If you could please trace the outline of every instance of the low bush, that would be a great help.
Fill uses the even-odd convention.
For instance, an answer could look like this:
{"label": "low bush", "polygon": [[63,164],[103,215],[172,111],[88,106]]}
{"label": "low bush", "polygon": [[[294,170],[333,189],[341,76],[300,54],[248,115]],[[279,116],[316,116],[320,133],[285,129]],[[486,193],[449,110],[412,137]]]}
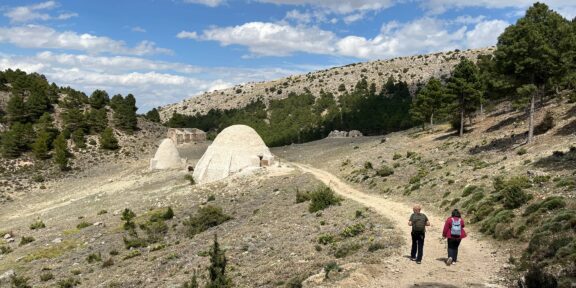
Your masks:
{"label": "low bush", "polygon": [[96,255],[96,253],[93,253],[87,256],[86,260],[88,263],[99,262],[101,261],[101,255],[99,251]]}
{"label": "low bush", "polygon": [[75,287],[80,284],[81,284],[80,280],[77,279],[73,277],[69,277],[71,278],[64,279],[57,282],[57,286],[60,288],[71,288]]}
{"label": "low bush", "polygon": [[106,260],[102,262],[102,266],[101,266],[102,268],[106,268],[114,265],[114,261],[111,257]]}
{"label": "low bush", "polygon": [[343,258],[354,253],[360,249],[361,245],[357,243],[345,243],[336,249],[334,256],[337,258]]}
{"label": "low bush", "polygon": [[507,223],[511,222],[514,217],[514,215],[512,211],[508,210],[502,210],[498,212],[493,216],[485,219],[481,226],[480,231],[489,235],[494,235],[495,231],[496,225],[500,223]]}
{"label": "low bush", "polygon": [[10,278],[10,281],[12,285],[12,287],[17,288],[33,288],[28,283],[29,278],[28,278],[21,276],[15,276],[15,275]]}
{"label": "low bush", "polygon": [[323,234],[325,235],[321,235],[318,239],[318,243],[323,245],[327,245],[330,244],[335,243],[336,240],[335,239],[333,235],[327,234]]}
{"label": "low bush", "polygon": [[50,272],[47,272],[40,274],[40,279],[43,283],[44,282],[54,279],[54,275]]}
{"label": "low bush", "polygon": [[6,246],[2,245],[0,247],[0,255],[7,254],[11,252],[12,252],[12,248],[10,246]]}
{"label": "low bush", "polygon": [[325,209],[333,205],[340,205],[342,200],[340,197],[336,196],[334,192],[329,187],[325,186],[320,186],[315,190],[309,193],[310,199],[309,212],[312,213]]}
{"label": "low bush", "polygon": [[174,217],[174,213],[171,207],[169,205],[169,207],[157,210],[150,216],[150,222],[157,222],[166,220],[170,220]]}
{"label": "low bush", "polygon": [[376,175],[380,176],[381,177],[386,177],[394,174],[394,170],[390,167],[385,165],[383,165],[378,169],[376,171]]}
{"label": "low bush", "polygon": [[123,241],[126,249],[145,247],[148,245],[148,244],[146,240],[135,237],[136,238],[131,238],[123,237]]}
{"label": "low bush", "polygon": [[188,174],[187,173],[184,177],[184,179],[189,181],[190,185],[195,185],[196,183],[192,175]]}
{"label": "low bush", "polygon": [[393,158],[391,159],[396,160],[402,158],[402,155],[398,153],[394,153]]}
{"label": "low bush", "polygon": [[527,153],[527,150],[525,148],[521,148],[517,150],[516,153],[518,155],[523,155]]}
{"label": "low bush", "polygon": [[76,227],[77,229],[81,229],[92,226],[92,223],[86,222],[87,221],[83,221],[79,223]]}
{"label": "low bush", "polygon": [[350,226],[347,226],[340,234],[341,236],[345,238],[349,237],[353,237],[358,235],[365,231],[365,227],[362,223],[358,223]]}
{"label": "low bush", "polygon": [[302,192],[298,189],[296,189],[296,203],[300,203],[305,202],[310,200],[310,191]]}
{"label": "low bush", "polygon": [[339,272],[343,269],[335,262],[334,261],[330,262],[324,266],[325,278],[326,279],[330,278],[329,277],[329,273],[333,271]]}
{"label": "low bush", "polygon": [[147,242],[150,243],[156,243],[164,239],[164,237],[168,231],[168,227],[164,220],[157,220],[155,221],[149,221],[144,224],[141,225],[141,229],[145,231],[148,237],[147,238]]}
{"label": "low bush", "polygon": [[208,229],[219,225],[233,218],[223,212],[222,208],[216,206],[208,205],[200,208],[196,214],[197,215],[192,216],[183,223],[186,228],[188,236],[191,237],[204,231]]}
{"label": "low bush", "polygon": [[30,225],[30,229],[32,230],[41,229],[46,227],[43,221],[42,221],[38,219],[39,220],[37,220]]}
{"label": "low bush", "polygon": [[476,191],[477,190],[481,190],[483,189],[475,185],[470,185],[466,187],[465,187],[462,193],[462,197],[466,197],[470,195]]}
{"label": "low bush", "polygon": [[373,166],[371,162],[370,161],[366,161],[364,164],[364,169],[368,169],[369,170],[373,169]]}
{"label": "low bush", "polygon": [[19,246],[22,246],[30,243],[35,241],[35,238],[31,236],[23,236],[20,241]]}
{"label": "low bush", "polygon": [[133,250],[128,253],[128,254],[123,257],[124,260],[133,258],[141,255],[141,254],[140,250]]}
{"label": "low bush", "polygon": [[385,249],[386,247],[386,245],[384,243],[380,242],[375,242],[371,244],[370,244],[368,248],[369,253],[370,252],[374,252],[378,250]]}

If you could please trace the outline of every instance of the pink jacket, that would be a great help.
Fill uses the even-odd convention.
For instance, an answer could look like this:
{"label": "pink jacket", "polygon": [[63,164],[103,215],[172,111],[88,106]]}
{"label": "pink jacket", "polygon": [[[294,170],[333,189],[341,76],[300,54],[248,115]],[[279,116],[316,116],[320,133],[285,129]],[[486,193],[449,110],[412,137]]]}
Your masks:
{"label": "pink jacket", "polygon": [[465,226],[464,221],[461,217],[460,219],[461,223],[461,236],[460,238],[454,237],[451,236],[451,231],[453,218],[458,218],[456,217],[449,217],[446,221],[444,227],[442,236],[446,238],[453,239],[451,238],[458,239],[462,239],[466,237],[467,235],[464,229]]}

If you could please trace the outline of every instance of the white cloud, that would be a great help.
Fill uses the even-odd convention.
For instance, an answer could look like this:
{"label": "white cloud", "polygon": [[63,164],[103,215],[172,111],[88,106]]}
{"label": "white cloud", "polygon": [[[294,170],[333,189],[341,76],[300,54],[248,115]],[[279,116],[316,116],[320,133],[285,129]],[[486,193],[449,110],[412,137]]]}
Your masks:
{"label": "white cloud", "polygon": [[80,34],[70,31],[59,32],[49,27],[36,25],[26,25],[28,26],[8,27],[0,27],[0,43],[9,43],[24,48],[63,49],[84,51],[95,54],[104,52],[113,53],[138,55],[157,54],[168,54],[172,52],[168,49],[156,47],[155,43],[148,41],[143,41],[133,48],[126,47],[126,43],[122,41],[114,40],[107,37],[96,36],[89,34]]}
{"label": "white cloud", "polygon": [[[378,59],[456,49],[488,47],[495,44],[498,36],[509,24],[501,20],[483,20],[483,17],[451,20],[425,17],[406,23],[392,21],[382,25],[380,33],[371,38],[354,35],[339,37],[334,33],[314,27],[307,27],[302,25],[292,26],[287,24],[252,22],[232,27],[212,28],[205,31],[200,35],[194,34],[198,40],[218,41],[222,46],[235,45],[246,46],[253,56],[286,56],[299,52],[315,54],[354,57],[364,59]],[[471,29],[461,22],[476,23]]]}
{"label": "white cloud", "polygon": [[356,14],[351,14],[347,16],[344,17],[344,22],[347,24],[349,24],[363,19],[364,15],[364,13],[354,13]]}
{"label": "white cloud", "polygon": [[36,72],[46,75],[49,81],[54,82],[61,86],[70,86],[90,94],[94,89],[104,89],[110,94],[134,94],[138,101],[139,112],[144,112],[156,106],[174,103],[186,98],[208,91],[230,87],[235,84],[275,79],[295,74],[309,72],[312,68],[295,67],[295,69],[269,68],[256,68],[246,69],[242,68],[222,67],[211,68],[190,66],[186,64],[147,60],[142,58],[117,56],[113,57],[66,54],[61,54],[45,51],[32,56],[18,56],[0,53],[0,70],[10,69],[19,69],[29,72]]}
{"label": "white cloud", "polygon": [[131,31],[136,32],[143,33],[147,32],[146,29],[143,28],[139,26],[134,26],[136,27],[133,27],[132,26]]}
{"label": "white cloud", "polygon": [[27,6],[20,6],[8,9],[8,10],[4,15],[9,18],[11,23],[24,23],[33,21],[38,20],[44,21],[51,20],[65,20],[73,17],[77,17],[79,15],[76,13],[64,13],[54,16],[44,12],[46,10],[51,10],[59,5],[54,1],[49,1]]}
{"label": "white cloud", "polygon": [[[480,7],[492,9],[514,8],[522,10],[522,11],[533,5],[535,1],[531,0],[509,0],[505,1],[499,0],[478,0],[472,1],[450,0],[420,0],[421,6],[428,10],[431,14],[440,14],[453,9],[460,9],[470,7]],[[576,1],[572,0],[543,0],[539,1],[548,5],[552,9],[558,12],[565,17],[572,19],[576,14]]]}
{"label": "white cloud", "polygon": [[362,11],[375,11],[385,9],[391,7],[395,1],[391,0],[257,0],[258,2],[269,3],[280,5],[288,5],[305,6],[307,5],[321,9],[328,10],[333,13],[346,14]]}
{"label": "white cloud", "polygon": [[226,0],[184,0],[185,3],[199,4],[204,5],[211,7],[216,7],[225,3],[226,3]]}
{"label": "white cloud", "polygon": [[490,46],[496,44],[498,36],[511,24],[501,20],[491,20],[489,21],[484,21],[477,24],[473,30],[466,32],[466,42],[467,48],[478,48]]}
{"label": "white cloud", "polygon": [[192,31],[193,32],[185,31],[180,31],[176,36],[177,38],[182,39],[197,39],[198,37],[197,33]]}
{"label": "white cloud", "polygon": [[312,27],[308,27],[300,26],[296,27],[284,24],[280,24],[259,22],[251,22],[239,26],[219,28],[212,28],[204,31],[200,39],[218,41],[224,46],[235,44],[240,45],[247,46],[251,52],[257,55],[278,56],[284,56],[289,55],[294,52],[304,52],[318,54],[332,54],[334,49],[331,44],[333,44],[336,36],[331,32]]}
{"label": "white cloud", "polygon": [[482,15],[477,16],[475,17],[468,15],[462,15],[457,17],[452,21],[457,24],[462,24],[466,25],[471,24],[476,24],[483,21],[486,17]]}

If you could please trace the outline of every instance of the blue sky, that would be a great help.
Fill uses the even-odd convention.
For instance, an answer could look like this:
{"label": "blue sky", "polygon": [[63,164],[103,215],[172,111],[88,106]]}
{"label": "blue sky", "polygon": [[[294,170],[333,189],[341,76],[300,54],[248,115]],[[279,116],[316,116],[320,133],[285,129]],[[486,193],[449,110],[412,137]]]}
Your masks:
{"label": "blue sky", "polygon": [[[495,44],[498,35],[509,25],[515,22],[533,2],[521,0],[478,0],[472,1],[450,0],[245,0],[115,0],[79,1],[69,0],[53,1],[1,0],[0,5],[0,69],[15,68],[44,74],[51,81],[63,86],[70,86],[90,94],[94,89],[106,89],[111,95],[132,93],[136,96],[141,113],[157,106],[175,102],[209,90],[225,88],[241,83],[263,81],[357,62],[448,50],[486,47]],[[576,16],[576,0],[552,0],[544,2],[569,20]]]}

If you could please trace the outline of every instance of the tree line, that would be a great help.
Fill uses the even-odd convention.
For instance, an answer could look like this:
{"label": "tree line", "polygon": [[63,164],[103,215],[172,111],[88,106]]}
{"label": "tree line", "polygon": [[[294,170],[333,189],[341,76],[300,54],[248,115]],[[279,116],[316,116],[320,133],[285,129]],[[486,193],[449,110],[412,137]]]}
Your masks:
{"label": "tree line", "polygon": [[37,73],[28,74],[24,71],[8,69],[0,72],[0,91],[9,92],[10,96],[4,110],[0,110],[0,122],[9,128],[0,134],[0,152],[3,157],[10,158],[16,158],[25,153],[31,151],[33,156],[39,160],[45,160],[52,159],[63,170],[67,170],[71,154],[67,147],[69,138],[76,148],[86,148],[86,135],[99,135],[100,148],[114,150],[119,148],[118,141],[115,136],[113,128],[128,133],[134,132],[137,128],[136,100],[132,94],[125,96],[118,94],[110,98],[107,92],[103,90],[95,90],[89,97],[84,93],[68,87],[58,87],[55,83],[49,84],[45,76]]}
{"label": "tree line", "polygon": [[475,63],[464,58],[454,69],[450,78],[443,83],[439,79],[431,78],[417,94],[410,111],[413,120],[423,125],[428,122],[431,127],[437,120],[450,120],[462,136],[465,130],[466,118],[471,118],[473,114],[482,110],[484,103],[510,99],[516,108],[526,109],[528,127],[527,142],[532,143],[534,134],[534,115],[537,99],[541,104],[546,100],[566,94],[575,102],[576,74],[576,18],[570,21],[550,9],[545,4],[537,3],[527,10],[526,14],[513,25],[509,26],[498,38],[496,49],[493,55],[480,55]]}

